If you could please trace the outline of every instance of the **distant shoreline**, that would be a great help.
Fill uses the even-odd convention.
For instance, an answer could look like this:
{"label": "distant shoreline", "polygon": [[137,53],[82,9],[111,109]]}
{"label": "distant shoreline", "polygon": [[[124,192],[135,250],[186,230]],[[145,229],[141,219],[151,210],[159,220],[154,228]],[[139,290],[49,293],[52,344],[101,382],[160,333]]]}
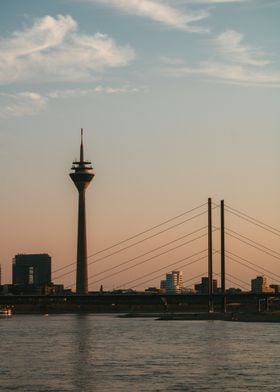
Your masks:
{"label": "distant shoreline", "polygon": [[134,311],[130,312],[120,311],[93,311],[89,309],[77,308],[60,309],[48,308],[36,308],[32,307],[28,308],[24,307],[23,308],[11,307],[13,317],[14,316],[21,315],[48,315],[71,314],[85,314],[100,315],[109,314],[121,318],[151,318],[158,321],[220,321],[243,322],[265,322],[280,323],[280,311],[270,312],[229,312],[225,313],[215,312],[210,313],[202,311],[203,312],[178,312]]}
{"label": "distant shoreline", "polygon": [[156,320],[163,321],[209,321],[213,320],[237,322],[280,322],[280,316],[279,312],[275,313],[262,313],[200,313],[168,313],[164,314],[156,313],[130,313],[118,316],[124,318],[155,318]]}

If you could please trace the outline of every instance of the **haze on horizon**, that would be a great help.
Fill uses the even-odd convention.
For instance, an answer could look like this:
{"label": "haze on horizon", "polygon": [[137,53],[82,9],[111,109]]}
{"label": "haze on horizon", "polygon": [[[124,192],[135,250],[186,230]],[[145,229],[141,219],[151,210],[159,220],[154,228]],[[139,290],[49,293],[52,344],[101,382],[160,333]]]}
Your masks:
{"label": "haze on horizon", "polygon": [[[46,2],[42,0],[11,0],[0,4],[0,98],[1,248],[2,283],[11,283],[11,262],[16,253],[50,253],[54,271],[76,260],[77,193],[68,175],[73,161],[79,155],[79,133],[82,126],[85,131],[85,155],[92,162],[95,176],[87,192],[87,223],[89,255],[206,202],[210,196],[217,205],[223,198],[225,203],[276,228],[280,228],[279,141],[280,56],[278,43],[280,3],[274,0],[120,0],[59,0]],[[207,238],[121,275],[91,285],[90,289],[98,289],[102,282],[105,289],[111,289],[181,258],[186,257],[207,245]],[[206,217],[202,217],[194,224],[189,223],[132,251],[90,265],[89,276],[94,275],[123,261],[206,225]],[[274,250],[279,251],[278,238],[242,222],[232,215],[226,215],[226,225]],[[231,250],[279,274],[279,259],[253,251],[231,238],[227,242]],[[231,262],[228,267],[232,275],[248,281],[257,274]],[[206,272],[207,261],[182,271],[185,279]],[[76,281],[73,273],[54,282],[69,285]],[[219,272],[219,256],[215,255],[214,271]],[[214,225],[219,226],[218,210],[214,210]],[[158,277],[147,286],[160,285]],[[213,246],[219,248],[218,231]]]}

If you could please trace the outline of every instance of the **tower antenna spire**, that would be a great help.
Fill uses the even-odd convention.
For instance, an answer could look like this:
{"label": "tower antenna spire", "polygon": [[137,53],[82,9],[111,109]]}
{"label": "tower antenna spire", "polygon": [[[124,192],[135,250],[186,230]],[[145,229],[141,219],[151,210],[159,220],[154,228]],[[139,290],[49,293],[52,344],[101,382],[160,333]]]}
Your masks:
{"label": "tower antenna spire", "polygon": [[80,152],[80,162],[84,162],[84,154],[83,139],[83,128],[81,128],[81,137]]}

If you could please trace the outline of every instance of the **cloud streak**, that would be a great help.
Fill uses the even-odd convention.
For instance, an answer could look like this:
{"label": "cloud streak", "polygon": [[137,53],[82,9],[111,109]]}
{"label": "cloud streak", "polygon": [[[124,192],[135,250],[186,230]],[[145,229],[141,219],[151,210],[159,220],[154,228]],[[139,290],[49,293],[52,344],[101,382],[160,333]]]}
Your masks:
{"label": "cloud streak", "polygon": [[207,31],[203,28],[193,24],[208,17],[208,12],[203,10],[195,12],[184,12],[160,1],[156,0],[87,0],[87,1],[109,6],[116,8],[123,12],[133,15],[141,16],[173,28],[190,32],[205,32]]}
{"label": "cloud streak", "polygon": [[128,46],[118,46],[113,39],[105,34],[97,33],[93,35],[89,35],[79,34],[77,22],[69,15],[63,16],[59,14],[56,18],[49,16],[37,19],[33,26],[22,31],[15,32],[9,37],[0,39],[0,83],[11,83],[17,81],[67,81],[69,82],[94,80],[105,68],[119,67],[126,66],[134,59],[135,55],[134,50]]}
{"label": "cloud streak", "polygon": [[242,3],[247,2],[252,0],[186,0],[184,1],[188,4],[198,5],[197,4],[216,4],[233,3]]}
{"label": "cloud streak", "polygon": [[82,88],[68,89],[51,91],[51,92],[47,94],[47,98],[56,99],[69,98],[89,95],[96,94],[123,94],[136,93],[145,90],[141,89],[127,85],[115,87],[99,85],[93,88],[84,89]]}
{"label": "cloud streak", "polygon": [[280,86],[280,72],[270,70],[266,67],[271,64],[270,60],[263,58],[264,54],[262,51],[244,43],[244,36],[236,31],[232,30],[227,30],[219,35],[214,39],[210,41],[214,47],[216,56],[221,58],[217,61],[202,61],[195,66],[190,67],[185,63],[179,62],[172,64],[172,59],[165,60],[165,72],[172,76],[195,75],[232,83],[238,83],[246,85],[252,85],[278,87]]}
{"label": "cloud streak", "polygon": [[188,67],[183,67],[171,69],[169,71],[170,74],[175,76],[190,75],[198,75],[215,79],[219,79],[228,82],[242,83],[244,84],[280,86],[280,72],[273,72],[257,71],[250,69],[242,67],[244,66],[237,65],[218,63],[209,63],[205,62],[194,68]]}
{"label": "cloud streak", "polygon": [[232,61],[236,63],[240,63],[255,66],[263,66],[267,65],[271,62],[265,58],[265,60],[259,59],[263,54],[262,52],[250,46],[243,43],[245,37],[240,33],[234,30],[227,30],[219,35],[215,40],[215,43],[219,51],[227,60]]}
{"label": "cloud streak", "polygon": [[47,107],[47,104],[53,100],[61,100],[75,98],[92,95],[119,95],[130,94],[142,92],[146,92],[148,88],[144,87],[140,88],[127,84],[120,86],[108,86],[98,85],[92,88],[79,88],[55,90],[42,94],[32,91],[25,91],[13,93],[0,93],[0,118],[9,118],[14,117],[35,115],[39,113]]}
{"label": "cloud streak", "polygon": [[43,110],[47,102],[47,98],[37,93],[30,91],[23,91],[25,92],[20,92],[12,94],[8,93],[0,93],[0,117],[5,118],[21,116],[26,116],[33,115]]}

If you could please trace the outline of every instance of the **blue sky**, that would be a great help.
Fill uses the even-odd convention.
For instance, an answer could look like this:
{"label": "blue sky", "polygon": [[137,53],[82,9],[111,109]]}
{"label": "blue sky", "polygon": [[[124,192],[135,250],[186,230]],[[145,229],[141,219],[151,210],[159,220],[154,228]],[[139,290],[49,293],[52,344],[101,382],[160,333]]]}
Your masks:
{"label": "blue sky", "polygon": [[[275,0],[55,0],[8,0],[0,3],[0,109],[1,221],[1,260],[4,281],[11,280],[11,258],[17,253],[48,252],[53,256],[54,270],[75,260],[76,192],[67,176],[73,159],[78,155],[79,129],[84,126],[87,156],[92,160],[96,176],[88,192],[89,254],[203,202],[210,196],[218,202],[222,197],[231,205],[278,227],[280,216],[279,207],[279,97],[280,85],[279,30],[280,2]],[[73,275],[65,276],[65,284],[74,282]],[[110,280],[104,284],[110,288],[120,283]],[[273,241],[268,238],[268,244],[273,247]]]}

